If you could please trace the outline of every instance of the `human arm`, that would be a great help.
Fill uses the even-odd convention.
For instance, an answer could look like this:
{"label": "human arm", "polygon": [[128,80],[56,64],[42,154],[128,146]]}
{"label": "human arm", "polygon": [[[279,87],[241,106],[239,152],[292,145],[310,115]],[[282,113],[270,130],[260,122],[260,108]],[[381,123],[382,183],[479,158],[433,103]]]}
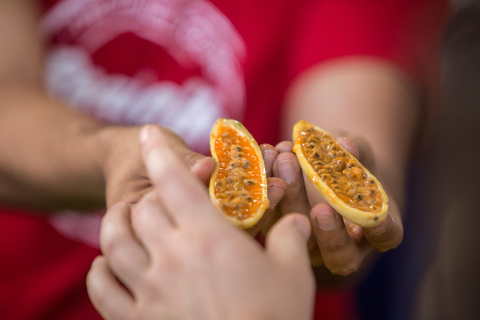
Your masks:
{"label": "human arm", "polygon": [[[43,40],[38,32],[38,23],[39,9],[36,1],[15,0],[5,0],[0,2],[0,147],[0,200],[3,204],[33,207],[45,209],[72,208],[89,208],[112,204],[120,200],[134,203],[151,186],[145,176],[138,150],[137,138],[140,128],[109,125],[74,111],[64,102],[48,95],[42,81],[44,47]],[[213,169],[213,161],[198,154],[191,152],[180,138],[166,129],[161,129],[182,157],[204,181],[208,180],[209,175]],[[195,166],[199,160],[201,165]]]}
{"label": "human arm", "polygon": [[[342,219],[326,205],[314,206],[320,202],[317,192],[308,181],[307,187],[313,208],[311,212],[308,203],[303,205],[305,213],[310,215],[324,264],[334,274],[347,275],[357,270],[373,247],[380,251],[392,249],[399,245],[403,236],[402,217],[400,211],[403,202],[405,177],[408,159],[420,121],[421,107],[418,92],[403,74],[388,64],[371,59],[349,58],[335,61],[312,70],[300,77],[291,89],[288,101],[285,128],[290,128],[298,119],[306,119],[337,135],[353,134],[352,140],[358,142],[357,146],[360,151],[360,160],[379,177],[389,196],[389,215],[383,223],[371,229],[363,229],[351,226],[347,230]],[[284,159],[295,159],[294,154],[282,153],[277,157],[277,161]],[[292,180],[290,192],[301,193],[299,184]],[[319,219],[328,225],[324,228],[333,230],[321,230],[315,222]],[[296,165],[296,179],[301,181],[300,168]],[[285,212],[291,211],[291,205],[285,202]],[[298,195],[292,194],[286,197],[302,198]],[[291,135],[288,129],[283,134]],[[361,136],[361,141],[354,137]],[[278,176],[283,177],[282,171]]]}
{"label": "human arm", "polygon": [[[294,163],[293,178],[282,206],[287,213],[295,203],[314,219],[318,216],[324,217],[324,230],[314,227],[320,247],[324,247],[318,263],[326,263],[327,269],[317,267],[316,271],[329,270],[335,274],[347,275],[352,273],[360,267],[373,248],[383,251],[396,247],[401,241],[403,234],[401,223],[396,219],[392,225],[392,217],[399,216],[403,209],[406,168],[414,143],[418,147],[420,138],[428,129],[435,103],[435,91],[438,78],[438,54],[442,31],[448,5],[446,1],[423,0],[419,1],[361,1],[342,0],[334,1],[312,2],[304,13],[298,27],[292,51],[292,72],[294,80],[287,95],[283,126],[284,140],[291,140],[291,127],[297,120],[307,119],[339,137],[347,135],[349,139],[341,139],[342,144],[355,154],[359,151],[360,161],[380,179],[389,196],[390,214],[384,223],[375,228],[377,235],[357,227],[342,220],[338,214],[332,215],[331,207],[324,204],[311,208],[303,193],[301,170],[290,147],[280,144],[284,151],[277,158],[280,164]],[[312,197],[318,194],[307,181],[313,206],[319,202]]]}
{"label": "human arm", "polygon": [[97,310],[107,319],[156,319],[160,318],[199,319],[311,319],[313,304],[314,284],[305,244],[310,232],[309,221],[301,215],[288,215],[274,226],[267,239],[266,250],[240,230],[231,225],[211,203],[207,194],[198,181],[188,173],[161,135],[150,127],[142,133],[147,134],[142,146],[142,153],[148,173],[155,186],[129,213],[131,207],[121,204],[110,209],[102,222],[101,235],[101,244],[104,257],[97,258],[90,271],[87,281],[90,296]]}

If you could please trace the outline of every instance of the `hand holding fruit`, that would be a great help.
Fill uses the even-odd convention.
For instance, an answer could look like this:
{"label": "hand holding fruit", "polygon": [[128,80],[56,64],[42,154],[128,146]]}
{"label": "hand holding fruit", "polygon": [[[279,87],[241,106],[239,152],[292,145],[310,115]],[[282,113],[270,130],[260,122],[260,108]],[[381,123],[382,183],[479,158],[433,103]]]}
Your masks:
{"label": "hand holding fruit", "polygon": [[253,239],[229,222],[212,204],[204,188],[198,180],[191,175],[164,138],[151,126],[142,132],[148,136],[141,145],[141,153],[153,187],[132,210],[131,205],[121,204],[111,207],[102,222],[101,243],[104,257],[97,258],[91,269],[87,281],[90,296],[95,306],[106,319],[157,319],[162,318],[195,319],[310,319],[313,311],[314,284],[306,247],[306,240],[310,234],[309,220],[300,215],[288,215],[275,225],[267,238],[266,249],[257,244]]}
{"label": "hand holding fruit", "polygon": [[[282,213],[293,212],[301,212],[311,218],[315,238],[310,238],[309,247],[313,265],[319,265],[324,264],[333,274],[346,275],[353,273],[361,266],[363,261],[374,248],[380,251],[386,251],[399,245],[403,236],[403,229],[400,212],[394,200],[390,198],[388,214],[384,211],[384,216],[375,220],[375,215],[368,212],[360,212],[357,221],[372,221],[378,225],[362,227],[351,222],[339,214],[327,203],[307,177],[305,179],[300,165],[293,151],[294,145],[290,142],[283,142],[276,146],[279,154],[274,165],[274,175],[281,178],[288,184],[288,191],[278,208]],[[367,145],[358,143],[362,163],[369,168],[374,169],[373,157]],[[358,157],[359,151],[351,141],[345,138],[340,138],[339,142],[352,154]]]}

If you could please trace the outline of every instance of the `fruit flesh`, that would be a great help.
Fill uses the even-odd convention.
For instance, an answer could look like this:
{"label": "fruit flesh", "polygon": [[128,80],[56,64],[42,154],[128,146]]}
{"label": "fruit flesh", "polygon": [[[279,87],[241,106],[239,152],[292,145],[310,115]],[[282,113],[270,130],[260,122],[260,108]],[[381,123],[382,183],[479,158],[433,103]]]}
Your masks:
{"label": "fruit flesh", "polygon": [[262,160],[257,153],[248,137],[242,134],[237,130],[228,126],[223,126],[218,129],[217,136],[214,142],[214,147],[217,158],[218,170],[214,182],[214,196],[223,212],[228,216],[239,220],[248,219],[255,215],[262,205],[263,196],[262,175],[263,168],[260,164]]}
{"label": "fruit flesh", "polygon": [[317,175],[314,179],[320,178],[344,203],[353,208],[373,213],[377,213],[382,210],[383,200],[381,192],[377,182],[363,167],[356,158],[344,150],[332,136],[324,132],[317,130],[312,126],[306,126],[301,129],[298,137],[296,143],[301,149],[308,162]]}

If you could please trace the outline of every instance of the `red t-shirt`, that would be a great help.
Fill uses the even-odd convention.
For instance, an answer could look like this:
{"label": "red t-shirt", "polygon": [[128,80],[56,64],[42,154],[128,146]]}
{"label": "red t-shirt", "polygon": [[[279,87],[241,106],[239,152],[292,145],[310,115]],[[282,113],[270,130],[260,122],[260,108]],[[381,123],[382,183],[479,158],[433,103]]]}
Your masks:
{"label": "red t-shirt", "polygon": [[[39,28],[49,42],[45,79],[48,90],[81,112],[100,118],[107,122],[134,125],[154,123],[169,127],[181,135],[194,150],[207,153],[210,128],[219,116],[240,119],[260,143],[278,143],[283,95],[290,82],[304,70],[315,64],[346,55],[370,55],[389,61],[424,87],[431,84],[437,70],[435,62],[447,1],[431,0],[401,0],[395,1],[373,0],[326,0],[322,1],[292,0],[261,1],[255,0],[232,1],[222,0],[135,0],[127,1],[105,0],[44,0],[45,10]],[[101,214],[87,215],[66,211],[47,218],[5,208],[0,211],[0,319],[95,319],[99,317],[89,302],[85,286],[85,276],[94,257],[100,254],[98,247],[98,230]],[[347,292],[326,293],[320,288],[315,314],[323,319],[352,319],[354,315],[353,302]]]}

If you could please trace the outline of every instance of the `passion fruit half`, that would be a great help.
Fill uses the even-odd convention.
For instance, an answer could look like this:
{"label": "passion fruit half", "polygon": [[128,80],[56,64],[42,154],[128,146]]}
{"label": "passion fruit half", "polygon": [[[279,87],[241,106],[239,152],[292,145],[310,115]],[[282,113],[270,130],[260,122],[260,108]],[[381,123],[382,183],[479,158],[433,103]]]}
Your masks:
{"label": "passion fruit half", "polygon": [[293,130],[294,151],[304,172],[329,204],[340,214],[350,221],[362,227],[373,227],[385,219],[388,211],[388,198],[382,186],[375,176],[368,171],[360,162],[327,132],[312,124],[303,120],[296,123]]}
{"label": "passion fruit half", "polygon": [[262,217],[269,205],[267,194],[267,180],[264,162],[260,148],[254,138],[241,123],[235,120],[222,118],[217,120],[212,129],[210,141],[211,153],[216,162],[216,167],[210,180],[209,192],[212,203],[223,212],[232,223],[241,228],[246,229],[253,227]]}

